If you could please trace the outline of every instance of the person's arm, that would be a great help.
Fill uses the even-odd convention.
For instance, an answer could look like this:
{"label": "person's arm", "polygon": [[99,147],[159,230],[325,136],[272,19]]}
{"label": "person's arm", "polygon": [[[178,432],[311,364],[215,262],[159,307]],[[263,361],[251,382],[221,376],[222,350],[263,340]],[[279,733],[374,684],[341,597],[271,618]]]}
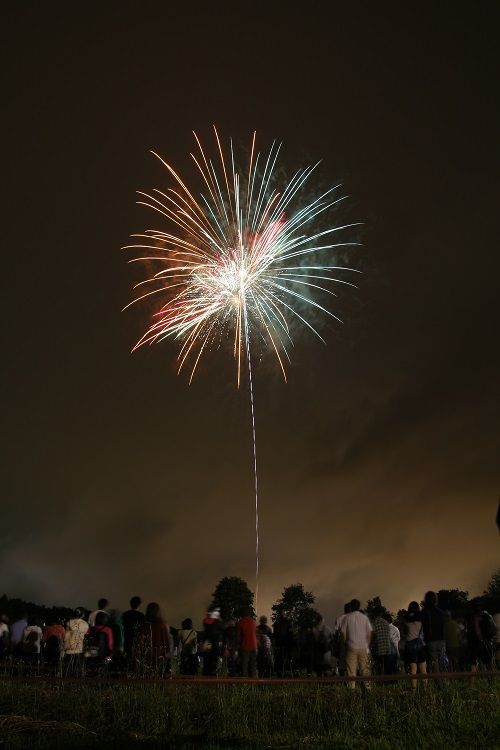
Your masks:
{"label": "person's arm", "polygon": [[347,639],[347,619],[346,617],[341,619],[340,623],[339,630],[345,642]]}
{"label": "person's arm", "polygon": [[114,645],[113,634],[112,629],[108,627],[106,630],[106,634],[108,643],[108,648],[110,652],[110,654],[112,654],[114,650]]}
{"label": "person's arm", "polygon": [[374,639],[374,631],[372,626],[368,617],[366,618],[367,630],[367,634],[368,646],[371,647],[373,643]]}

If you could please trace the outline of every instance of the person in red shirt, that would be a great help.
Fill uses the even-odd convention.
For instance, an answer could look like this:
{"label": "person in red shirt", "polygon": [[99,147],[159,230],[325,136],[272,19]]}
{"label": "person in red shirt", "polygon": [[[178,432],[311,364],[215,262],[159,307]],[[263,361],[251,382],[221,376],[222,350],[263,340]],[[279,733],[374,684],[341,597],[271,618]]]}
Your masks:
{"label": "person in red shirt", "polygon": [[51,619],[48,626],[45,630],[42,637],[42,643],[44,651],[44,658],[47,663],[52,664],[58,664],[63,655],[63,650],[65,634],[65,630],[63,626],[54,619]]}
{"label": "person in red shirt", "polygon": [[65,634],[65,628],[61,624],[54,620],[50,621],[48,626],[45,630],[42,637],[42,643],[46,643],[51,636],[55,636],[59,640],[61,644],[64,642]]}
{"label": "person in red shirt", "polygon": [[256,623],[251,608],[248,607],[244,609],[242,618],[238,621],[237,626],[242,673],[242,677],[248,677],[250,672],[250,677],[257,678],[257,642]]}
{"label": "person in red shirt", "polygon": [[109,619],[107,613],[100,612],[96,614],[95,625],[89,629],[87,639],[87,649],[85,655],[88,659],[88,663],[96,665],[102,664],[107,665],[111,660],[114,650],[113,633],[108,624]]}

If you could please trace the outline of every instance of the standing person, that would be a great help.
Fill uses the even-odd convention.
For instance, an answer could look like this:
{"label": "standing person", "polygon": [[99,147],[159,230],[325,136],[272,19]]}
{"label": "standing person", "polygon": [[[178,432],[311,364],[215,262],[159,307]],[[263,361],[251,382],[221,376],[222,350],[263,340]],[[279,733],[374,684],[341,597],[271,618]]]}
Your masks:
{"label": "standing person", "polygon": [[391,658],[393,652],[390,634],[389,624],[383,616],[383,612],[382,608],[376,607],[373,613],[374,617],[372,624],[373,628],[373,636],[370,649],[375,663],[377,674],[390,674],[392,665]]}
{"label": "standing person", "polygon": [[259,624],[257,627],[257,672],[260,677],[271,677],[273,669],[273,633],[272,629],[268,624],[268,618],[263,614],[259,619]]}
{"label": "standing person", "polygon": [[222,655],[226,666],[227,672],[229,676],[236,676],[239,671],[239,639],[235,621],[231,619],[225,623],[222,640]]}
{"label": "standing person", "polygon": [[10,644],[10,636],[9,629],[8,625],[9,619],[6,615],[2,614],[0,617],[0,660],[6,657],[9,650]]}
{"label": "standing person", "polygon": [[257,634],[265,635],[272,639],[273,635],[273,630],[268,624],[268,619],[265,615],[261,615],[259,619],[259,624],[257,627]]}
{"label": "standing person", "polygon": [[391,642],[390,671],[391,674],[395,674],[398,670],[399,652],[399,645],[401,637],[399,629],[393,622],[393,616],[388,612],[385,616],[389,626],[389,634]]}
{"label": "standing person", "polygon": [[107,608],[109,604],[108,599],[104,598],[100,598],[98,601],[97,609],[93,611],[89,614],[88,621],[90,627],[93,627],[95,624],[96,617],[98,613],[103,612],[108,615]]}
{"label": "standing person", "polygon": [[318,676],[322,676],[331,671],[332,656],[331,651],[332,631],[326,624],[322,616],[319,621],[312,631],[314,636],[315,643],[314,654],[315,652],[314,665],[314,670]]}
{"label": "standing person", "polygon": [[49,621],[49,625],[45,630],[42,637],[42,642],[44,649],[44,662],[53,665],[58,665],[63,656],[64,647],[65,629],[55,617],[52,617]]}
{"label": "standing person", "polygon": [[83,617],[84,613],[83,607],[78,607],[74,611],[66,626],[64,642],[64,667],[65,671],[68,675],[75,676],[82,673],[83,662],[84,640],[90,627]]}
{"label": "standing person", "polygon": [[109,626],[109,617],[107,613],[103,611],[98,611],[94,619],[95,624],[89,628],[85,641],[85,654],[89,667],[99,667],[108,666],[112,659],[114,648],[113,634],[112,630]]}
{"label": "standing person", "polygon": [[[407,614],[403,620],[406,640],[405,647],[405,661],[412,675],[419,673],[427,674],[426,651],[424,637],[424,630],[422,620],[422,614],[419,605],[416,601],[412,601],[408,606]],[[417,680],[412,678],[412,688],[417,689]],[[423,685],[426,686],[426,680]]]}
{"label": "standing person", "polygon": [[449,661],[451,671],[459,671],[461,664],[462,631],[459,624],[450,611],[444,610],[444,631],[446,647],[446,651]]}
{"label": "standing person", "polygon": [[437,607],[437,595],[434,591],[429,591],[425,594],[424,601],[424,606],[421,612],[424,636],[427,647],[429,664],[432,672],[446,671],[447,667],[446,647],[444,625],[445,620],[443,611]]}
{"label": "standing person", "polygon": [[272,674],[273,662],[272,642],[270,636],[263,632],[261,632],[257,627],[257,672],[260,677],[270,678]]}
{"label": "standing person", "polygon": [[251,607],[245,607],[243,610],[243,615],[237,624],[238,637],[239,641],[239,650],[241,662],[242,677],[249,677],[257,678],[257,638],[256,623],[252,613]]}
{"label": "standing person", "polygon": [[[370,671],[369,656],[368,652],[373,632],[369,619],[364,613],[360,612],[360,601],[354,598],[350,603],[350,611],[342,621],[341,628],[346,645],[346,667],[348,677],[355,677],[358,669],[363,677],[370,675]],[[354,680],[348,680],[348,687],[353,690],[356,688]],[[370,689],[370,684],[368,680],[365,684],[366,689]]]}
{"label": "standing person", "polygon": [[49,620],[49,623],[43,634],[42,641],[45,644],[51,636],[55,636],[61,643],[64,642],[65,632],[66,632],[64,626],[54,617]]}
{"label": "standing person", "polygon": [[145,615],[138,610],[142,602],[139,596],[135,596],[130,599],[130,609],[124,612],[122,616],[122,620],[124,635],[124,650],[126,658],[130,660],[140,632],[145,620]]}
{"label": "standing person", "polygon": [[122,671],[125,669],[124,642],[124,631],[121,613],[115,609],[111,609],[109,612],[109,618],[108,625],[111,629],[113,633],[114,652],[113,655],[113,667],[115,670]]}
{"label": "standing person", "polygon": [[488,612],[484,610],[483,601],[479,598],[472,600],[472,613],[468,619],[467,628],[467,659],[471,672],[476,672],[480,665],[487,668],[492,668],[494,649],[494,643],[496,636],[496,628],[495,621]]}
{"label": "standing person", "polygon": [[214,676],[216,675],[222,650],[223,628],[220,617],[220,611],[217,609],[208,612],[203,621],[204,630],[203,635],[202,649],[203,663],[203,676]]}
{"label": "standing person", "polygon": [[10,639],[12,650],[16,653],[20,654],[25,630],[28,625],[27,613],[23,613],[18,619],[11,623],[10,628]]}
{"label": "standing person", "polygon": [[147,605],[145,616],[145,620],[142,626],[140,638],[141,644],[141,653],[146,664],[162,674],[170,672],[172,653],[171,642],[171,638],[168,624],[163,617],[159,604],[154,602]]}
{"label": "standing person", "polygon": [[274,622],[273,633],[275,664],[275,668],[277,675],[283,677],[286,671],[290,670],[291,666],[291,659],[293,648],[293,631],[291,619],[287,618],[285,610],[280,609]]}
{"label": "standing person", "polygon": [[177,634],[177,638],[178,650],[180,654],[180,673],[184,675],[196,675],[198,670],[199,663],[197,637],[197,633],[193,628],[193,624],[191,618],[186,618],[182,623],[181,628]]}
{"label": "standing person", "polygon": [[40,660],[42,635],[42,630],[35,617],[32,616],[28,618],[28,624],[25,628],[23,633],[22,648],[23,659],[29,663],[35,664],[39,664]]}

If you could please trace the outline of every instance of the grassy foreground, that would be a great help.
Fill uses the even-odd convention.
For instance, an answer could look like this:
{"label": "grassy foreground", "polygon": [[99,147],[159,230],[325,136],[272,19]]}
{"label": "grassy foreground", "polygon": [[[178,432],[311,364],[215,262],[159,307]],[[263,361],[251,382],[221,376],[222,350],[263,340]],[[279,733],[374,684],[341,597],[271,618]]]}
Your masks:
{"label": "grassy foreground", "polygon": [[344,686],[312,685],[136,685],[36,684],[0,681],[0,746],[4,748],[27,748],[160,747],[176,749],[202,748],[356,748],[386,750],[397,748],[500,748],[500,681],[478,680],[473,684],[451,683],[438,687],[433,685],[412,695],[407,685],[377,685],[369,694],[350,694]]}

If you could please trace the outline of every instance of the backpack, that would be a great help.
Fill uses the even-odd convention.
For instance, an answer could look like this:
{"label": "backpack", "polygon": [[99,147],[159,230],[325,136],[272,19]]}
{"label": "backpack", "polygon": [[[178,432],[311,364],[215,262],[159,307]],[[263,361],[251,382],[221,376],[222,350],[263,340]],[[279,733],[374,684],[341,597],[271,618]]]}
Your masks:
{"label": "backpack", "polygon": [[192,630],[191,631],[184,640],[180,639],[181,645],[181,651],[183,655],[192,655],[196,652],[197,646],[197,642],[196,631]]}
{"label": "backpack", "polygon": [[481,616],[479,626],[483,639],[487,641],[491,641],[495,639],[497,634],[497,628],[495,622],[490,614],[486,611],[484,611]]}
{"label": "backpack", "polygon": [[89,658],[105,660],[109,656],[109,652],[106,634],[102,631],[96,631],[85,636],[84,645],[84,653],[85,657]]}
{"label": "backpack", "polygon": [[26,637],[22,644],[22,652],[25,654],[39,654],[39,634],[35,631],[30,631]]}

